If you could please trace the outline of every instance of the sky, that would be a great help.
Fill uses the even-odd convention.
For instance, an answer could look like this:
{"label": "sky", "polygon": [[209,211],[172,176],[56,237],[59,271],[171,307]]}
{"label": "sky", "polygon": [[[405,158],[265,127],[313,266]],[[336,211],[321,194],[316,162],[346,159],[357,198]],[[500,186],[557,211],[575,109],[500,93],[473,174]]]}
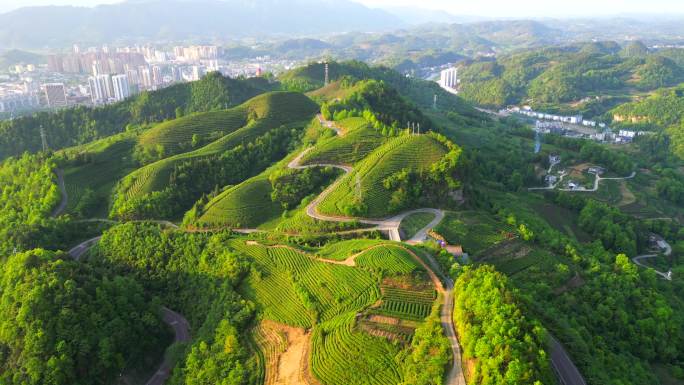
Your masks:
{"label": "sky", "polygon": [[[353,0],[375,8],[402,6],[444,10],[456,15],[470,15],[511,18],[516,17],[546,17],[602,16],[620,14],[684,14],[684,0],[678,0],[474,0]],[[24,6],[43,5],[67,5],[90,6],[105,3],[115,3],[121,0],[0,0],[0,13]]]}

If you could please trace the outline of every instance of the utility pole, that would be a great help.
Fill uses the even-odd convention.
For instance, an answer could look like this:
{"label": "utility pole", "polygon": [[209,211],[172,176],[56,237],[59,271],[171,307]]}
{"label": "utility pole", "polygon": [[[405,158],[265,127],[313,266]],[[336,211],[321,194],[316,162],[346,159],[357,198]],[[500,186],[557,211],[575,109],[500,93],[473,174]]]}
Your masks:
{"label": "utility pole", "polygon": [[329,83],[329,65],[327,61],[324,63],[325,69],[325,73],[324,84],[326,87]]}
{"label": "utility pole", "polygon": [[46,132],[43,126],[41,124],[40,128],[40,132],[42,144],[43,153],[48,151],[47,136]]}

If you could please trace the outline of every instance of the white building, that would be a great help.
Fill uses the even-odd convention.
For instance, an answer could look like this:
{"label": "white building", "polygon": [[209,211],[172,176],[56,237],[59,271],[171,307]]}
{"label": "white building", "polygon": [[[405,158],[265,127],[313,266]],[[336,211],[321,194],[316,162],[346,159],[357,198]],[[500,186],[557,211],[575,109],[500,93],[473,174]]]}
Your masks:
{"label": "white building", "polygon": [[112,77],[112,81],[114,94],[114,99],[118,101],[122,101],[130,96],[130,89],[127,76],[125,75],[116,75]]}
{"label": "white building", "polygon": [[157,87],[162,85],[163,83],[163,79],[161,69],[159,66],[155,65],[156,66],[152,66],[152,82],[154,87]]}
{"label": "white building", "polygon": [[89,83],[92,102],[96,104],[104,103],[115,97],[114,94],[114,86],[110,75],[100,75],[89,77],[88,81]]}
{"label": "white building", "polygon": [[452,93],[456,91],[459,82],[458,77],[458,68],[452,67],[441,71],[439,85],[444,89]]}
{"label": "white building", "polygon": [[63,107],[67,106],[66,94],[65,87],[63,83],[49,83],[44,85],[45,93],[48,107],[54,108],[59,107]]}

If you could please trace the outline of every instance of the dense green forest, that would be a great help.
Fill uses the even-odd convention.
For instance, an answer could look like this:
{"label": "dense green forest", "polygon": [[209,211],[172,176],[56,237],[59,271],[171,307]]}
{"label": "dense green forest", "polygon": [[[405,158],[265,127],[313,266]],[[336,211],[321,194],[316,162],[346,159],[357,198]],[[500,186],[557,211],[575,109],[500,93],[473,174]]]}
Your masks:
{"label": "dense green forest", "polygon": [[502,106],[530,101],[538,105],[548,103],[554,104],[579,100],[587,96],[599,96],[616,95],[631,90],[642,91],[655,89],[676,84],[684,79],[684,70],[678,63],[667,57],[656,53],[643,52],[631,46],[621,49],[617,44],[609,42],[600,42],[561,47],[548,47],[524,51],[499,57],[494,60],[487,58],[479,60],[466,61],[459,73],[461,81],[461,95],[467,100],[478,104],[490,106]]}
{"label": "dense green forest", "polygon": [[0,159],[21,154],[26,151],[33,152],[39,151],[42,147],[40,130],[42,126],[46,133],[48,144],[53,150],[85,143],[121,132],[131,128],[182,116],[189,113],[222,109],[239,104],[259,94],[278,87],[261,78],[249,79],[235,79],[224,77],[218,73],[212,73],[197,82],[176,85],[157,91],[145,92],[121,102],[97,108],[79,107],[65,109],[55,112],[41,112],[33,115],[0,122]]}
{"label": "dense green forest", "polygon": [[549,360],[544,348],[547,337],[543,328],[538,322],[525,317],[514,292],[511,288],[505,276],[491,267],[484,266],[476,269],[466,268],[459,276],[455,283],[455,297],[454,317],[463,350],[463,357],[466,362],[473,361],[472,372],[468,372],[468,381],[472,384],[493,384],[514,383],[539,384],[552,382]]}
{"label": "dense green forest", "polygon": [[158,351],[168,338],[166,330],[161,324],[158,315],[160,308],[158,303],[150,300],[139,283],[129,277],[113,275],[106,269],[97,268],[69,260],[68,255],[38,249],[13,255],[0,268],[0,306],[3,316],[0,322],[0,381],[4,384],[107,384],[123,370],[144,367],[156,363],[149,353]]}

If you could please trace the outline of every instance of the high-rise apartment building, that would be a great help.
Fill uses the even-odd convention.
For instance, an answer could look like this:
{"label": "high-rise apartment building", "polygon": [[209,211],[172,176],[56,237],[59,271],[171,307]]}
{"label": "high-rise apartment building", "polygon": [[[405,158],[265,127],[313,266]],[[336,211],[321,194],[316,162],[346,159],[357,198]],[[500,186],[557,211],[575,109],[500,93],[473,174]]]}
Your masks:
{"label": "high-rise apartment building", "polygon": [[114,94],[114,99],[118,101],[122,101],[130,96],[130,89],[128,81],[127,75],[120,74],[122,75],[116,75],[112,77],[112,81]]}
{"label": "high-rise apartment building", "polygon": [[458,81],[458,69],[453,67],[441,71],[440,77],[440,81],[439,83],[442,88],[449,90],[457,90]]}

